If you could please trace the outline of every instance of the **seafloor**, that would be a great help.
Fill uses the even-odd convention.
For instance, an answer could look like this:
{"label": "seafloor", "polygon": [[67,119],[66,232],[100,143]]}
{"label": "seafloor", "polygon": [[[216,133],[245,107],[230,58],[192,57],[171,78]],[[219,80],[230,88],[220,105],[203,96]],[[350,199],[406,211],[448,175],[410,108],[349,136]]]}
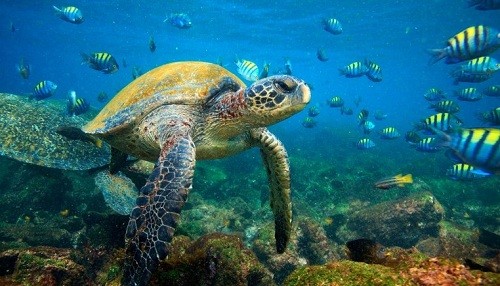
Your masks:
{"label": "seafloor", "polygon": [[[444,176],[444,170],[451,164],[443,154],[423,154],[411,149],[401,140],[387,142],[385,147],[364,151],[355,150],[351,130],[321,128],[305,129],[298,136],[279,126],[271,128],[283,141],[290,155],[294,214],[294,229],[291,244],[283,255],[275,253],[273,219],[268,200],[262,205],[261,192],[267,192],[267,181],[259,154],[255,149],[228,159],[199,162],[196,167],[194,185],[173,242],[170,256],[153,276],[151,285],[500,285],[500,239],[499,209],[498,176],[472,181],[456,181]],[[124,232],[128,217],[116,214],[107,205],[94,183],[95,171],[65,171],[26,164],[0,156],[0,285],[117,285],[121,277],[124,252]],[[383,177],[401,172],[414,174],[415,182],[403,188],[380,190],[373,188],[373,183]],[[345,243],[364,237],[377,243],[363,249],[348,249]],[[136,178],[138,185],[145,178]]]}

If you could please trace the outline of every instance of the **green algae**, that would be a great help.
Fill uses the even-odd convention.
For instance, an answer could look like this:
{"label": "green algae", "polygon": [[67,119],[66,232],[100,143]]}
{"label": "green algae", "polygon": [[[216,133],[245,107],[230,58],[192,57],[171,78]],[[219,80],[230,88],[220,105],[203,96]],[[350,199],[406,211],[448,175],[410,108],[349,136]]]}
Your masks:
{"label": "green algae", "polygon": [[340,285],[346,286],[369,285],[382,285],[386,286],[397,285],[416,285],[410,280],[402,277],[395,271],[388,267],[380,265],[368,264],[360,262],[346,261],[339,261],[320,266],[308,266],[297,269],[288,276],[284,283],[285,286],[291,286]]}

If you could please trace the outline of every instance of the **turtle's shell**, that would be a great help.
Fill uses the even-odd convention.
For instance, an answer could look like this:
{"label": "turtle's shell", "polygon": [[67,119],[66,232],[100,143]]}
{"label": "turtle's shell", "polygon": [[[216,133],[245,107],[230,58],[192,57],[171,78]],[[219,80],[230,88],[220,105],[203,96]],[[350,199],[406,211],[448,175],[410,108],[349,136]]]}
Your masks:
{"label": "turtle's shell", "polygon": [[[129,84],[118,93],[101,111],[93,120],[83,127],[83,131],[94,134],[112,133],[115,129],[131,123],[147,114],[159,106],[167,104],[194,105],[198,105],[205,102],[205,97],[209,95],[211,90],[218,88],[225,78],[229,77],[242,87],[246,85],[236,76],[219,65],[205,62],[198,62],[190,61],[188,62],[176,62],[163,65],[152,70],[146,73]],[[147,104],[140,104],[140,109],[138,104],[143,102],[147,100]]]}
{"label": "turtle's shell", "polygon": [[0,155],[6,156],[16,160],[41,166],[70,170],[85,170],[99,167],[108,163],[110,154],[109,146],[105,145],[101,149],[88,142],[83,142],[79,140],[70,140],[55,132],[59,126],[81,126],[88,121],[78,116],[68,117],[65,113],[66,104],[61,101],[40,101],[30,100],[22,96],[0,93]]}

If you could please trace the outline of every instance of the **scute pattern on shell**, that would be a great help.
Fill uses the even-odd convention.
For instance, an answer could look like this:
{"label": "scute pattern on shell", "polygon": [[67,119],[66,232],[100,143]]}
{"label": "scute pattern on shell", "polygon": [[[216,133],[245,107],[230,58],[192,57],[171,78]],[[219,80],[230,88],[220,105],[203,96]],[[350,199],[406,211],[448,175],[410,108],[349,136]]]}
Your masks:
{"label": "scute pattern on shell", "polygon": [[108,163],[110,154],[109,146],[104,145],[101,149],[90,143],[77,140],[70,140],[55,132],[58,126],[68,126],[81,127],[86,121],[79,116],[69,117],[65,115],[65,104],[62,100],[59,104],[47,101],[38,101],[30,100],[25,97],[10,94],[0,93],[0,155],[6,156],[16,160],[41,166],[70,170],[86,170],[103,166]]}
{"label": "scute pattern on shell", "polygon": [[[96,117],[82,129],[88,133],[100,133],[113,132],[113,128],[128,124],[159,106],[166,104],[197,105],[202,104],[212,88],[217,87],[224,78],[230,77],[241,86],[245,88],[245,85],[240,79],[230,72],[219,65],[203,62],[185,61],[187,62],[176,62],[163,65],[150,71],[133,81],[119,92],[101,111]],[[135,105],[142,101],[148,101],[148,110],[136,110]]]}

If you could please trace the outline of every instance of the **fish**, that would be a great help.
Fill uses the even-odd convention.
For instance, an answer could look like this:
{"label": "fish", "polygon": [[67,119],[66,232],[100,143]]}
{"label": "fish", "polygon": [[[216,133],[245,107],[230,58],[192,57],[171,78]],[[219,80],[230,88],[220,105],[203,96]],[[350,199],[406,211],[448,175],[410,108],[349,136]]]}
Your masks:
{"label": "fish", "polygon": [[308,116],[311,117],[315,117],[320,114],[320,112],[318,106],[311,106],[308,110]]}
{"label": "fish", "polygon": [[347,254],[350,260],[359,262],[363,262],[369,264],[378,264],[383,261],[385,257],[383,254],[384,248],[378,243],[370,239],[361,238],[359,239],[351,240],[346,243],[347,249],[348,249]]}
{"label": "fish", "polygon": [[259,79],[259,69],[257,65],[253,62],[248,60],[237,60],[236,64],[238,68],[237,72],[245,79],[249,81],[255,81]]}
{"label": "fish", "polygon": [[446,64],[451,64],[473,59],[481,56],[485,56],[491,53],[500,47],[500,34],[498,30],[494,28],[482,25],[468,27],[451,38],[447,41],[445,49],[431,49],[427,51],[431,54],[431,59],[429,60],[429,64],[433,64],[443,59],[445,59]]}
{"label": "fish", "polygon": [[36,100],[40,100],[45,99],[53,95],[57,89],[57,85],[53,82],[48,80],[45,80],[40,82],[35,86],[34,91],[30,98],[34,98]]}
{"label": "fish", "polygon": [[338,35],[342,33],[343,31],[342,25],[341,24],[338,20],[334,18],[329,18],[331,19],[323,19],[322,22],[323,29],[328,32],[334,35]]}
{"label": "fish", "polygon": [[383,78],[382,71],[381,67],[376,63],[367,59],[366,58],[364,64],[367,68],[367,72],[365,74],[368,78],[370,80],[374,82],[378,82],[382,81]]}
{"label": "fish", "polygon": [[9,30],[14,33],[15,32],[19,30],[17,27],[15,27],[14,23],[11,21],[9,25]]}
{"label": "fish", "polygon": [[457,163],[452,166],[448,169],[446,171],[446,175],[451,177],[452,179],[459,180],[465,180],[477,178],[483,178],[491,175],[491,173],[482,170],[474,167],[474,166],[464,163]]}
{"label": "fish", "polygon": [[344,104],[344,100],[339,96],[335,96],[328,100],[327,99],[327,104],[331,107],[337,108],[338,107],[342,107]]}
{"label": "fish", "polygon": [[306,128],[312,128],[316,126],[317,124],[317,122],[311,117],[307,117],[302,121],[302,125]]}
{"label": "fish", "polygon": [[351,78],[360,77],[364,75],[368,72],[368,68],[360,61],[356,61],[340,69],[339,70],[340,74],[346,76],[344,77]]}
{"label": "fish", "polygon": [[268,63],[264,62],[262,71],[259,76],[259,79],[262,79],[268,77],[269,73],[270,63]]}
{"label": "fish", "polygon": [[477,114],[478,118],[478,119],[486,123],[490,123],[492,125],[500,125],[500,106],[489,111]]}
{"label": "fish", "polygon": [[407,143],[416,144],[422,139],[418,133],[414,131],[409,131],[405,133],[405,140]]}
{"label": "fish", "polygon": [[494,73],[500,69],[500,65],[496,59],[486,56],[476,58],[469,61],[465,64],[461,66],[450,72],[452,78],[453,76],[455,85],[461,82],[470,82],[474,83],[486,81],[492,77]]}
{"label": "fish", "polygon": [[376,145],[371,139],[367,138],[362,138],[356,142],[356,147],[359,149],[369,149],[375,147]]}
{"label": "fish", "polygon": [[443,100],[436,103],[432,104],[429,105],[429,108],[431,108],[438,112],[445,113],[456,113],[460,111],[460,106],[453,101],[451,100]]}
{"label": "fish", "polygon": [[76,92],[72,90],[73,91],[70,91],[68,95],[67,106],[67,114],[71,116],[80,115],[86,112],[90,109],[90,105],[89,104],[86,100],[82,98],[78,98],[76,95]]}
{"label": "fish", "polygon": [[108,98],[108,96],[106,92],[102,91],[98,94],[97,99],[100,102],[105,102]]}
{"label": "fish", "polygon": [[372,122],[367,120],[366,119],[362,125],[363,130],[364,134],[368,134],[375,128],[375,124]]}
{"label": "fish", "polygon": [[479,128],[465,128],[459,129],[449,135],[439,130],[435,131],[442,139],[441,145],[449,148],[453,150],[455,155],[464,162],[487,171],[491,171],[496,172],[500,171],[500,129],[494,128]]}
{"label": "fish", "polygon": [[132,70],[132,78],[135,79],[139,77],[143,74],[143,72],[138,66],[134,66]]}
{"label": "fish", "polygon": [[401,135],[396,128],[392,127],[385,127],[387,128],[383,128],[380,132],[381,136],[381,138],[386,139],[395,139],[400,137]]}
{"label": "fish", "polygon": [[381,110],[377,110],[374,115],[375,119],[378,120],[382,120],[386,119],[388,115],[387,114],[382,112]]}
{"label": "fish", "polygon": [[19,64],[15,66],[20,76],[24,79],[28,79],[30,75],[31,70],[29,65],[27,64],[25,64],[24,58],[21,58]]}
{"label": "fish", "polygon": [[457,117],[454,115],[450,113],[438,113],[428,117],[422,121],[423,124],[421,129],[426,129],[430,131],[431,127],[445,132],[453,130],[462,125],[462,121]]}
{"label": "fish", "polygon": [[364,123],[367,119],[369,114],[369,111],[365,109],[362,109],[359,113],[357,117],[358,123],[358,125],[363,125]]}
{"label": "fish", "polygon": [[432,137],[427,137],[422,139],[415,144],[416,143],[408,142],[416,148],[416,150],[424,152],[436,152],[441,150],[442,148],[443,147],[439,145],[439,142],[436,138]]}
{"label": "fish", "polygon": [[500,97],[500,85],[493,85],[488,87],[483,90],[483,94],[487,96],[494,97]]}
{"label": "fish", "polygon": [[292,67],[291,60],[289,58],[285,58],[284,69],[284,74],[291,75],[292,75]]}
{"label": "fish", "polygon": [[56,15],[63,20],[67,22],[76,24],[80,24],[84,22],[84,18],[82,13],[80,9],[76,7],[72,6],[64,7],[59,8],[53,5],[53,9],[56,11]]}
{"label": "fish", "polygon": [[81,53],[82,59],[83,59],[82,64],[88,64],[90,68],[96,70],[101,71],[106,74],[110,74],[118,71],[119,67],[117,62],[114,57],[110,54],[106,52],[96,52],[89,55],[85,54],[86,53]]}
{"label": "fish", "polygon": [[187,29],[191,28],[192,24],[190,17],[187,14],[183,13],[173,13],[166,17],[166,19],[162,22],[168,22],[173,26],[180,29]]}
{"label": "fish", "polygon": [[404,187],[406,183],[407,184],[411,184],[413,183],[413,179],[412,174],[408,174],[403,176],[402,174],[399,174],[392,177],[385,178],[375,182],[375,187],[379,189],[389,189],[395,187]]}
{"label": "fish", "polygon": [[468,0],[468,5],[469,7],[473,7],[477,10],[496,10],[500,9],[500,0]]}
{"label": "fish", "polygon": [[483,94],[474,87],[468,87],[470,88],[465,88],[454,92],[455,96],[457,96],[459,100],[466,101],[476,101],[480,100],[483,96]]}
{"label": "fish", "polygon": [[429,101],[438,101],[444,99],[445,99],[445,93],[440,89],[434,87],[429,89],[424,93],[424,98]]}
{"label": "fish", "polygon": [[344,105],[343,105],[340,110],[342,115],[352,115],[353,113],[353,112],[352,108],[348,107],[347,107]]}
{"label": "fish", "polygon": [[317,56],[318,60],[322,61],[320,62],[325,62],[329,60],[329,58],[327,54],[325,49],[323,48],[319,48],[317,51]]}
{"label": "fish", "polygon": [[151,35],[149,39],[149,48],[150,52],[154,53],[156,50],[156,45],[154,39],[155,38]]}

